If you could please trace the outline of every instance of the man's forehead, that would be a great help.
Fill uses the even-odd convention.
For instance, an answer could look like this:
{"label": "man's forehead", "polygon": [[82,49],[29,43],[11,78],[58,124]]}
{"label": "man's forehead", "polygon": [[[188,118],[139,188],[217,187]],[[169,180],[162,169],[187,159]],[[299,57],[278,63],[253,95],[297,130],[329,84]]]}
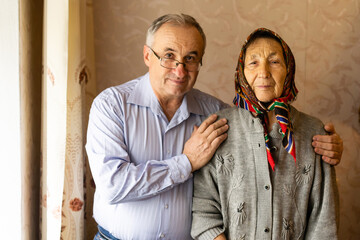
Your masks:
{"label": "man's forehead", "polygon": [[177,47],[181,46],[182,47],[186,47],[190,48],[189,51],[203,51],[204,41],[198,30],[194,27],[185,25],[185,26],[174,25],[172,24],[166,23],[158,29],[154,36],[154,45],[158,46],[164,49],[167,48],[172,49],[175,51]]}

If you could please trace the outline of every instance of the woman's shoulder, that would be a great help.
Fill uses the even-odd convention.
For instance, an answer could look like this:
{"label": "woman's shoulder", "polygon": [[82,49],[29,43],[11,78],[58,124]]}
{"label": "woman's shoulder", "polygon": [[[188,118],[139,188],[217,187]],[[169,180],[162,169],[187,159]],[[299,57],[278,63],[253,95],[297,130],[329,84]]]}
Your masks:
{"label": "woman's shoulder", "polygon": [[300,130],[310,132],[314,132],[318,134],[323,134],[324,132],[324,125],[322,121],[318,118],[305,113],[298,110],[295,107],[291,106],[290,109],[290,117],[295,131]]}
{"label": "woman's shoulder", "polygon": [[245,119],[252,118],[252,116],[250,112],[242,108],[236,107],[238,106],[234,106],[229,108],[223,109],[221,110],[216,113],[220,118],[234,119],[238,118]]}

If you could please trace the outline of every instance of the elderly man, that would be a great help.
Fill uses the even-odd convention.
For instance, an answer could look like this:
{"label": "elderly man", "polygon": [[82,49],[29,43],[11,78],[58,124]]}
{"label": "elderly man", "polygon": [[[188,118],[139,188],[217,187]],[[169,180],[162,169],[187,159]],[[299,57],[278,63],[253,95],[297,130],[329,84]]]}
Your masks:
{"label": "elderly man", "polygon": [[[182,15],[165,15],[155,20],[148,30],[146,42],[143,51],[144,61],[150,70],[147,74],[124,84],[104,90],[94,101],[90,113],[86,148],[91,169],[96,185],[93,215],[100,228],[94,239],[162,239],[183,240],[190,239],[192,193],[193,193],[192,173],[206,164],[211,158],[218,146],[226,139],[228,126],[225,119],[218,119],[213,113],[228,106],[219,100],[211,96],[193,88],[201,65],[206,43],[206,39],[202,29],[192,16]],[[333,134],[329,136],[316,136],[318,141],[314,142],[315,150],[323,154],[328,162],[339,163],[342,151],[342,142],[331,125]]]}

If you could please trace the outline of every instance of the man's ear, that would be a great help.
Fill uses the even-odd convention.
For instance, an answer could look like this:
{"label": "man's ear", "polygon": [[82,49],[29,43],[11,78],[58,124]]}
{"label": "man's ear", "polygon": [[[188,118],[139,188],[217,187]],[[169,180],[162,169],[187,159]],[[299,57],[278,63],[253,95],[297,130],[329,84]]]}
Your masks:
{"label": "man's ear", "polygon": [[149,68],[150,62],[150,54],[149,47],[148,47],[145,45],[144,44],[143,53],[144,62]]}

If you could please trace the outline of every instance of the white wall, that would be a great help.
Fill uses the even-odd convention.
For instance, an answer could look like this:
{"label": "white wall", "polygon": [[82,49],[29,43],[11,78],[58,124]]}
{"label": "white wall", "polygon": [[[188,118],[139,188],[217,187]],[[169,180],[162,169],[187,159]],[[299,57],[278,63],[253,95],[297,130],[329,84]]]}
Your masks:
{"label": "white wall", "polygon": [[1,191],[0,204],[0,234],[5,238],[11,236],[11,239],[21,239],[21,233],[19,230],[21,225],[21,182],[20,175],[21,171],[20,162],[20,125],[19,70],[19,2],[16,0],[0,0],[0,88],[0,109],[1,113],[0,122],[0,186]]}

